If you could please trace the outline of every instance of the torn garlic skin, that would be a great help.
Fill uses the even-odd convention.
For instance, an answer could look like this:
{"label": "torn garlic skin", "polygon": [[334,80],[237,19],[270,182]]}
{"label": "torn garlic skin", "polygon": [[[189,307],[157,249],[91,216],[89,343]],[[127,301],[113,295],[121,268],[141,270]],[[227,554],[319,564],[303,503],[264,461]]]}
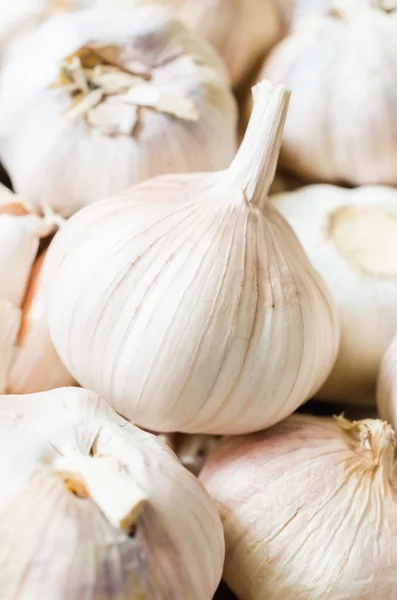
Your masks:
{"label": "torn garlic skin", "polygon": [[47,315],[41,278],[41,269],[43,264],[45,252],[36,261],[40,240],[55,232],[59,220],[56,215],[49,214],[43,217],[33,213],[31,207],[6,188],[0,185],[0,393],[20,393],[41,391],[62,385],[70,385],[75,381],[65,368],[56,352],[49,335],[47,320]]}
{"label": "torn garlic skin", "polygon": [[325,280],[337,304],[341,322],[341,343],[336,363],[327,381],[317,395],[322,398],[347,403],[374,404],[376,381],[381,360],[397,329],[397,191],[393,188],[378,186],[365,186],[351,190],[328,185],[313,185],[273,197],[273,204],[287,220],[297,235],[313,266]]}
{"label": "torn garlic skin", "polygon": [[[3,160],[17,191],[27,196],[35,205],[48,204],[63,216],[69,216],[86,204],[122,190],[147,178],[164,173],[212,170],[227,167],[235,152],[237,110],[222,63],[209,46],[162,8],[152,6],[126,11],[92,9],[54,17],[42,26],[12,61],[8,61],[1,78],[0,109],[4,118],[0,127],[0,147]],[[36,61],[38,69],[30,68]]]}
{"label": "torn garlic skin", "polygon": [[106,402],[91,392],[77,388],[63,388],[39,394],[0,397],[0,550],[0,596],[9,600],[31,600],[39,597],[54,600],[88,599],[93,600],[120,600],[126,598],[158,600],[211,600],[221,577],[224,554],[223,532],[215,505],[194,477],[186,471],[164,443],[130,424],[113,412]]}

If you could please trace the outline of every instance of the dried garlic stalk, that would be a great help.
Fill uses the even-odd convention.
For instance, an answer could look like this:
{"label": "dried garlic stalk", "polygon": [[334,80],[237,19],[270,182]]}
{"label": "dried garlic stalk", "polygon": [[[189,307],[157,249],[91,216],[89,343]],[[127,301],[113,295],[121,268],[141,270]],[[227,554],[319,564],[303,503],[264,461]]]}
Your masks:
{"label": "dried garlic stalk", "polygon": [[63,388],[44,393],[14,396],[0,396],[0,528],[0,597],[9,600],[38,598],[65,600],[88,598],[92,600],[119,600],[126,598],[137,600],[211,600],[221,577],[224,554],[223,532],[215,505],[194,477],[186,471],[164,443],[128,423],[111,410],[106,402],[91,392],[76,388]]}

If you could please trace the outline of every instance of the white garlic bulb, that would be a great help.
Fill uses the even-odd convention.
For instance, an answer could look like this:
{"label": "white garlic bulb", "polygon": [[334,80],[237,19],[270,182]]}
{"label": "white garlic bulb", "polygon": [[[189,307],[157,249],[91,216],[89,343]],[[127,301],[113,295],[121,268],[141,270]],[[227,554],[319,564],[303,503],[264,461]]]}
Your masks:
{"label": "white garlic bulb", "polygon": [[380,416],[391,424],[396,432],[397,430],[397,335],[395,335],[382,360],[377,383],[377,406]]}
{"label": "white garlic bulb", "polygon": [[397,12],[385,12],[381,0],[376,2],[378,8],[372,7],[369,0],[350,1],[340,0],[335,3],[340,13],[305,18],[298,22],[294,31],[273,50],[264,67],[262,76],[288,86],[292,91],[291,105],[285,128],[280,160],[283,166],[310,180],[333,182],[343,181],[353,184],[397,184],[397,169],[395,157],[397,153],[397,111],[395,107],[395,72],[397,68],[397,54],[394,49],[397,32]]}
{"label": "white garlic bulb", "polygon": [[240,600],[389,600],[397,596],[397,563],[396,436],[391,427],[384,422],[370,419],[351,423],[342,417],[335,419],[295,415],[266,432],[226,439],[220,443],[205,465],[200,479],[212,497],[217,501],[225,531],[226,545],[225,580]]}
{"label": "white garlic bulb", "polygon": [[[212,0],[92,0],[92,5],[98,7],[122,8],[126,9],[155,3],[174,10],[176,14],[186,25],[208,41],[214,47],[225,63],[233,85],[237,85],[242,82],[256,64],[281,37],[283,24],[281,16],[282,12],[277,5],[277,0]],[[287,8],[287,0],[282,0],[284,12]]]}
{"label": "white garlic bulb", "polygon": [[43,290],[40,277],[39,282],[35,281],[43,260],[44,254],[35,262],[41,239],[54,232],[56,219],[53,214],[43,218],[30,212],[30,207],[22,203],[20,199],[0,184],[0,393],[20,393],[46,390],[55,386],[72,384],[74,380],[60,361],[49,336]]}
{"label": "white garlic bulb", "polygon": [[106,403],[92,392],[76,388],[64,388],[38,394],[0,397],[0,475],[2,482],[0,493],[0,597],[9,600],[40,598],[66,600],[85,598],[94,600],[134,598],[189,600],[211,600],[221,577],[224,554],[223,532],[215,506],[193,476],[186,471],[165,444],[128,423],[114,413]]}
{"label": "white garlic bulb", "polygon": [[13,59],[8,61],[0,81],[0,148],[2,159],[16,190],[36,205],[48,204],[61,215],[68,216],[86,204],[152,176],[164,173],[221,169],[227,167],[235,153],[236,137],[236,107],[221,62],[209,46],[160,7],[147,7],[125,12],[90,10],[57,16],[42,25]]}
{"label": "white garlic bulb", "polygon": [[50,248],[46,264],[50,334],[63,361],[79,383],[104,395],[117,411],[136,424],[158,432],[225,433],[244,432],[269,426],[287,416],[319,388],[332,368],[340,339],[337,315],[322,281],[311,267],[290,227],[268,201],[267,193],[274,176],[288,97],[283,88],[264,81],[256,90],[255,108],[245,139],[229,169],[223,172],[163,176],[144,182],[121,195],[86,207],[67,223]]}
{"label": "white garlic bulb", "polygon": [[369,186],[350,190],[328,185],[314,185],[274,197],[274,205],[288,221],[297,235],[313,266],[326,281],[339,309],[341,324],[341,340],[339,353],[334,369],[318,396],[331,400],[342,400],[346,403],[374,403],[376,380],[381,359],[397,328],[397,191],[393,188]]}

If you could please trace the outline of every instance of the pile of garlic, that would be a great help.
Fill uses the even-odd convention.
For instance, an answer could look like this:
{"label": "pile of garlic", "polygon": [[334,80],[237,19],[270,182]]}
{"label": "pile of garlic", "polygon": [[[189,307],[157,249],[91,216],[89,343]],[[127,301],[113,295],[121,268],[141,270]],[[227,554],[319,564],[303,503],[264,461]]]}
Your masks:
{"label": "pile of garlic", "polygon": [[[24,0],[17,6],[8,5],[0,29],[0,160],[8,172],[0,177],[16,194],[0,186],[0,506],[0,599],[23,600],[34,598],[112,600],[391,600],[397,597],[397,479],[397,103],[397,1],[388,0]],[[232,591],[225,598],[221,576]]]}

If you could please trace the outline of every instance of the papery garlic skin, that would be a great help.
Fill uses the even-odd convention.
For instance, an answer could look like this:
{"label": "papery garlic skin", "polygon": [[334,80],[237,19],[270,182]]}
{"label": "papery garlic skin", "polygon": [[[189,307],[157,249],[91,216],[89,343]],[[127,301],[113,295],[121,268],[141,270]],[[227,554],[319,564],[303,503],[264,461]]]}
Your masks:
{"label": "papery garlic skin", "polygon": [[46,252],[42,252],[32,268],[29,286],[23,306],[21,324],[11,366],[9,370],[7,388],[7,393],[12,394],[32,393],[50,390],[56,387],[62,387],[75,384],[74,379],[68,372],[61,361],[53,345],[49,334],[47,320],[47,311],[45,301],[42,278],[42,268]]}
{"label": "papery garlic skin", "polygon": [[370,419],[352,423],[342,418],[336,419],[294,415],[268,431],[243,437],[229,438],[220,443],[205,465],[200,480],[218,504],[225,532],[226,544],[225,580],[240,600],[389,600],[397,595],[397,581],[395,575],[397,564],[396,436],[391,427],[384,422]]}
{"label": "papery garlic skin", "polygon": [[51,338],[63,362],[79,383],[104,395],[117,411],[139,426],[158,432],[212,433],[216,434],[246,432],[269,426],[290,414],[321,386],[333,366],[339,342],[339,327],[336,312],[325,286],[312,268],[288,224],[268,202],[267,193],[274,175],[288,96],[283,88],[264,82],[256,89],[256,103],[246,138],[230,168],[224,172],[159,177],[135,187],[119,196],[93,204],[70,219],[49,249],[45,269]]}
{"label": "papery garlic skin", "polygon": [[[8,61],[0,82],[0,110],[3,118],[0,127],[0,148],[3,161],[12,178],[16,191],[27,197],[36,205],[48,204],[58,213],[68,216],[86,204],[126,188],[140,181],[162,173],[211,170],[226,168],[234,155],[236,144],[236,106],[221,62],[209,46],[175,19],[170,12],[154,6],[126,11],[87,10],[55,17],[42,26],[13,60]],[[60,85],[66,60],[85,47],[94,47],[98,44],[130,55],[146,71],[133,89],[135,97],[120,105],[121,94],[99,97],[91,108],[100,109],[86,114],[79,112],[80,104],[72,119],[72,108],[76,99],[67,88]],[[170,102],[184,103],[193,113],[181,118],[150,106],[159,96]],[[109,111],[118,120],[115,126],[111,126]],[[124,62],[117,74],[126,75]],[[128,113],[119,124],[121,110]],[[101,95],[101,87],[94,91]]]}
{"label": "papery garlic skin", "polygon": [[76,388],[63,388],[40,394],[0,397],[0,474],[3,484],[0,491],[0,596],[9,600],[22,600],[39,597],[60,600],[85,597],[94,600],[134,598],[211,600],[221,577],[224,553],[223,533],[216,507],[196,480],[180,464],[173,453],[160,441],[126,422],[112,411],[106,403],[92,392]]}
{"label": "papery garlic skin", "polygon": [[282,36],[282,20],[275,0],[205,0],[92,0],[92,5],[97,7],[128,8],[147,5],[154,3],[174,10],[176,15],[189,27],[209,42],[225,62],[232,83],[235,87],[243,81],[255,65]]}
{"label": "papery garlic skin", "polygon": [[[292,92],[291,105],[285,128],[280,160],[281,164],[301,176],[313,181],[322,181],[331,183],[346,182],[354,185],[369,184],[397,185],[396,153],[397,149],[394,73],[397,67],[397,55],[393,50],[397,32],[397,14],[370,7],[368,2],[360,1],[360,9],[350,9],[342,18],[330,15],[309,17],[297,22],[296,29],[274,49],[266,62],[261,76],[289,87]],[[341,0],[338,4],[349,8],[349,0]]]}
{"label": "papery garlic skin", "polygon": [[313,266],[325,280],[337,304],[341,322],[341,341],[339,353],[335,366],[328,380],[318,394],[321,398],[348,403],[374,403],[376,380],[381,360],[397,329],[397,193],[395,189],[384,187],[363,187],[351,190],[325,185],[314,185],[274,197],[273,204],[287,220],[297,235]]}
{"label": "papery garlic skin", "polygon": [[397,432],[397,335],[395,335],[382,360],[379,372],[377,384],[377,395],[376,393],[377,408],[381,417],[389,422]]}

